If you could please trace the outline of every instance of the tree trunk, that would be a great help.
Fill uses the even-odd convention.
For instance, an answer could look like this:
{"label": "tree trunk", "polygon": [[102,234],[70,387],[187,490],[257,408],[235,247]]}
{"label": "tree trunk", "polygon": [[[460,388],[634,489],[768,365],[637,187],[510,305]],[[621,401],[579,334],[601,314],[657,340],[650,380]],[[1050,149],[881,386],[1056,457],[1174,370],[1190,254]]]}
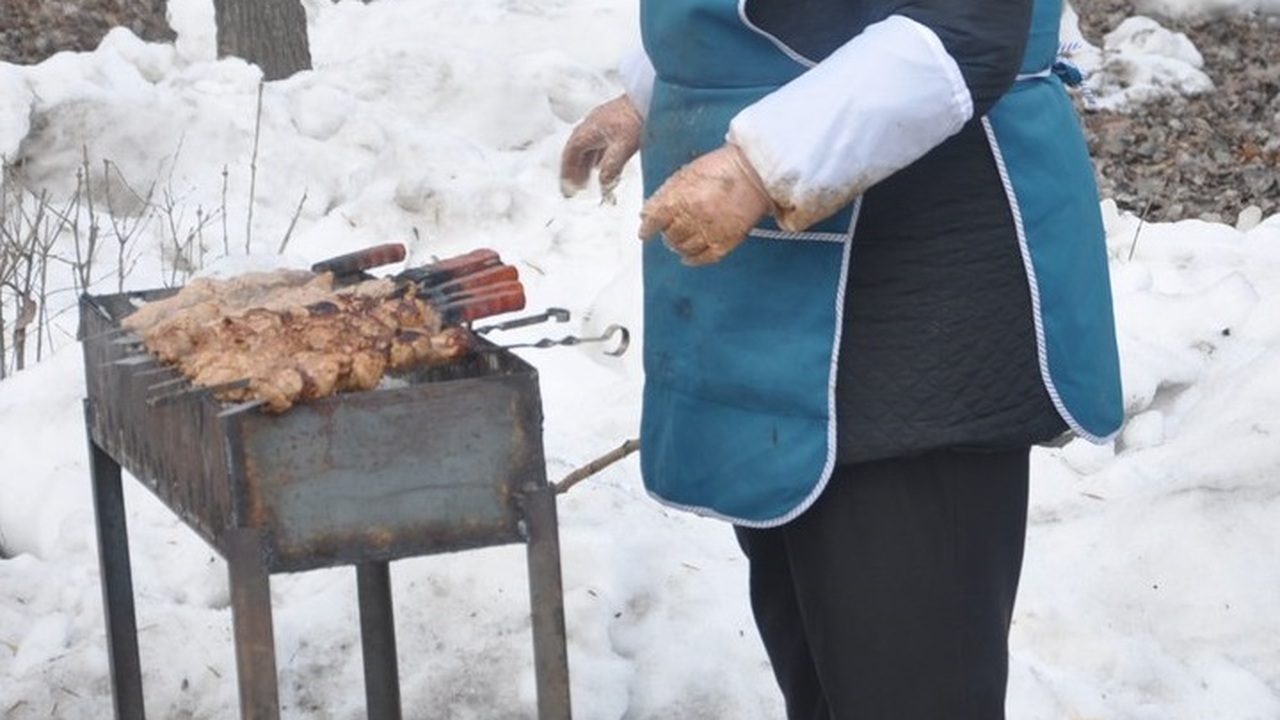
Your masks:
{"label": "tree trunk", "polygon": [[217,49],[219,57],[236,56],[262,68],[265,80],[270,81],[285,78],[299,71],[311,69],[305,10],[299,0],[214,0],[217,31]]}

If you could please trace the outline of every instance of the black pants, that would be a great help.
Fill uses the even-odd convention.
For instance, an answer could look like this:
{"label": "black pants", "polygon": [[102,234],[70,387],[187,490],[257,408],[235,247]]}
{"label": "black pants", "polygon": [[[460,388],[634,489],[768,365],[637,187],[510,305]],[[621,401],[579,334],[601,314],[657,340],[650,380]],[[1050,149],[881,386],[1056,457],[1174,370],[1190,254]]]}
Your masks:
{"label": "black pants", "polygon": [[1003,718],[1008,665],[1007,639],[1023,555],[1028,495],[1028,449],[1003,452],[937,451],[914,457],[868,462],[839,468],[814,506],[789,524],[768,530],[736,528],[739,542],[750,561],[750,590],[754,616],[786,703],[788,720],[999,720]]}

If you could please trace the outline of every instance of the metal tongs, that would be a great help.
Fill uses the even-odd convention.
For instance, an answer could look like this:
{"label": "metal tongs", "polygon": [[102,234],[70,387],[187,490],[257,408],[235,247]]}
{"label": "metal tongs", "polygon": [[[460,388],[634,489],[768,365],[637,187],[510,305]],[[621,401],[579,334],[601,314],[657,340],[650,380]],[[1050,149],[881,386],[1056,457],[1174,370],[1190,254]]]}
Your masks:
{"label": "metal tongs", "polygon": [[[601,335],[590,337],[568,336],[557,338],[544,338],[537,341],[499,345],[500,349],[534,348],[543,349],[558,346],[575,346],[580,344],[612,341],[617,338],[615,347],[605,350],[604,354],[617,357],[625,354],[630,342],[630,334],[628,329],[620,325],[612,324],[607,327]],[[483,335],[495,330],[507,330],[534,325],[550,321],[561,323],[567,322],[570,318],[570,312],[565,309],[552,307],[541,313],[472,329],[477,335]]]}

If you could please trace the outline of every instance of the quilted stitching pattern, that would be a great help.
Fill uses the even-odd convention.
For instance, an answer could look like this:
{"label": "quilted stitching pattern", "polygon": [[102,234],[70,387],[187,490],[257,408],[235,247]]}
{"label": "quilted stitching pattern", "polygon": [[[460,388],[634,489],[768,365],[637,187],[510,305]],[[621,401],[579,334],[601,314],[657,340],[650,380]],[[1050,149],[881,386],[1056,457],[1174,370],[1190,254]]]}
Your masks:
{"label": "quilted stitching pattern", "polygon": [[854,241],[837,388],[839,459],[842,463],[910,453],[945,446],[996,447],[1030,444],[1053,438],[1065,428],[1044,389],[1040,374],[1028,285],[1013,223],[999,178],[984,139],[971,127],[867,194]]}

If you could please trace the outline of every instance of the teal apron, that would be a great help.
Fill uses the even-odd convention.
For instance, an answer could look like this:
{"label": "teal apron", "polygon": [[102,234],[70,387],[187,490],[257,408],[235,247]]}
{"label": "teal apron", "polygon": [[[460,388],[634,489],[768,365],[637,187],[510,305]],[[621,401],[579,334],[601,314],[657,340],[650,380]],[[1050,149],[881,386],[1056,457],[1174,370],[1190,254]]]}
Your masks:
{"label": "teal apron", "polygon": [[[689,268],[659,240],[644,246],[645,387],[643,400],[641,467],[647,489],[664,503],[745,525],[775,525],[796,516],[817,497],[835,465],[834,380],[853,207],[802,234],[786,234],[770,223],[761,226],[737,249],[716,265]],[[658,72],[648,116],[642,157],[646,198],[677,168],[722,144],[731,117],[806,70],[761,35],[743,28],[736,0],[657,1],[641,3],[646,48]]]}
{"label": "teal apron", "polygon": [[[848,262],[857,203],[802,234],[786,234],[767,221],[721,263],[691,269],[657,240],[644,246],[645,384],[641,430],[641,470],[647,490],[663,503],[747,526],[773,526],[799,516],[820,494],[835,464],[835,371]],[[1047,71],[1056,55],[1060,0],[1037,1],[1023,77],[983,121],[1001,166],[1031,287],[1042,375],[1054,405],[1077,433],[1098,441],[1114,433],[1121,421],[1119,377],[1104,238],[1096,195],[1081,190],[1096,187],[1077,116],[1058,78]],[[738,112],[807,70],[807,66],[743,23],[738,0],[654,0],[640,4],[645,48],[657,72],[642,151],[646,198],[680,166],[722,145],[729,122]]]}
{"label": "teal apron", "polygon": [[1062,83],[1061,65],[1055,65],[1062,0],[1038,0],[1034,7],[1030,35],[1019,80],[991,110],[984,121],[1010,197],[1032,293],[1042,377],[1059,412],[1077,435],[1099,443],[1113,436],[1123,423],[1123,403],[1105,237],[1093,167],[1077,113]]}

